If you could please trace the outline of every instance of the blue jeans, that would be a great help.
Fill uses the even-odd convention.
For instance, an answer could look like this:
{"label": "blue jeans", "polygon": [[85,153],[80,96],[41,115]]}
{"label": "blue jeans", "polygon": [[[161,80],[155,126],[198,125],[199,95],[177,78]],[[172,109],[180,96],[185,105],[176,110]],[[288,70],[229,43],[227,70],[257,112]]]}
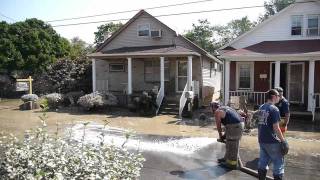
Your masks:
{"label": "blue jeans", "polygon": [[273,164],[273,176],[282,175],[284,174],[284,157],[281,153],[281,147],[280,143],[278,143],[266,144],[260,143],[260,156],[258,166],[259,169],[263,170],[267,170],[268,168],[269,163],[272,162]]}

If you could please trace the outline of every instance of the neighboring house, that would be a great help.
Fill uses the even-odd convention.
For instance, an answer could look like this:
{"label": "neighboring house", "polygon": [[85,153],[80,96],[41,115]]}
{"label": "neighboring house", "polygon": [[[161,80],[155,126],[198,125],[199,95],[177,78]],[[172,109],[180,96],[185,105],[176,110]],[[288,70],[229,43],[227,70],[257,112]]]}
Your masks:
{"label": "neighboring house", "polygon": [[157,102],[160,106],[163,98],[174,100],[179,106],[180,114],[182,109],[185,104],[185,91],[193,91],[199,99],[200,105],[205,105],[212,100],[212,94],[219,98],[222,81],[222,62],[201,48],[177,33],[173,30],[145,11],[141,10],[117,31],[96,49],[96,51],[88,56],[92,58],[93,70],[93,91],[108,91],[113,93],[120,98],[122,96],[131,96],[140,95],[143,91],[158,90]]}
{"label": "neighboring house", "polygon": [[238,96],[242,94],[246,94],[249,100],[257,104],[262,104],[265,100],[265,93],[268,89],[280,86],[284,88],[284,94],[294,108],[295,103],[300,110],[305,110],[312,111],[315,106],[319,107],[320,94],[320,2],[315,1],[313,2],[300,1],[291,5],[281,11],[268,19],[250,31],[237,38],[220,49],[220,57],[224,59],[225,73],[224,95],[225,103],[227,103],[231,96]]}

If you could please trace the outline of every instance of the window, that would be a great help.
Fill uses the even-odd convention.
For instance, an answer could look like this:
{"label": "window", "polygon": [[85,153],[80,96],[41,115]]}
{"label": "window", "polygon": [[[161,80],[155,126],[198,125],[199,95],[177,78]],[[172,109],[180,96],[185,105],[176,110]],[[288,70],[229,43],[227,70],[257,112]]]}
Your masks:
{"label": "window", "polygon": [[125,67],[123,63],[111,63],[113,64],[109,64],[109,71],[112,72],[124,72],[125,71]]}
{"label": "window", "polygon": [[311,15],[309,16],[308,17],[308,24],[307,35],[310,36],[318,36],[319,34],[319,16],[317,15]]}
{"label": "window", "polygon": [[253,81],[253,64],[251,63],[237,63],[237,74],[238,78],[237,81],[237,85],[238,89],[252,89]]}
{"label": "window", "polygon": [[[145,68],[144,69],[144,75],[146,83],[147,82],[160,82],[160,60],[148,60],[144,61],[144,63]],[[165,81],[169,81],[169,75],[170,77],[169,68],[169,61],[165,61],[164,64],[164,77]]]}
{"label": "window", "polygon": [[296,16],[292,16],[292,22],[291,31],[291,35],[302,35],[302,28],[303,16],[301,15],[294,15]]}
{"label": "window", "polygon": [[150,25],[149,24],[146,24],[142,25],[138,25],[138,36],[147,37],[149,36],[150,32]]}

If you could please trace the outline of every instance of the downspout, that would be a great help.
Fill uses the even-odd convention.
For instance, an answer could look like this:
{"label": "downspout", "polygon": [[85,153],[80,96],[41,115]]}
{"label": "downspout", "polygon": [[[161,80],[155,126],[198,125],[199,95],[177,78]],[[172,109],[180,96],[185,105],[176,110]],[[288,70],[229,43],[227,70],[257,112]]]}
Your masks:
{"label": "downspout", "polygon": [[203,98],[202,94],[203,86],[203,59],[201,54],[200,59],[200,72],[201,76],[199,86],[200,86],[199,91],[199,96],[200,102],[199,106],[200,105],[199,107],[203,105]]}

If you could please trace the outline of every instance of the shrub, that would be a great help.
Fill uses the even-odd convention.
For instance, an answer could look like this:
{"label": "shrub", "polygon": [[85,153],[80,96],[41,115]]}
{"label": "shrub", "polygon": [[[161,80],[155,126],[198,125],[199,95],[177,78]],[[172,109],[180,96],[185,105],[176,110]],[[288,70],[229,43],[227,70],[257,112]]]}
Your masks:
{"label": "shrub", "polygon": [[59,93],[50,93],[52,94],[48,94],[43,97],[47,99],[49,108],[55,108],[63,103],[64,99],[63,95]]}
{"label": "shrub", "polygon": [[65,93],[73,91],[77,91],[82,90],[89,93],[92,88],[92,81],[91,64],[89,60],[85,57],[81,57],[75,60],[61,59],[57,61],[53,64],[49,65],[46,71],[35,76],[34,87],[36,93],[41,94],[45,94],[53,92]]}
{"label": "shrub", "polygon": [[37,95],[35,94],[26,94],[22,96],[21,99],[21,100],[25,102],[32,101],[34,102],[38,100],[39,99]]}
{"label": "shrub", "polygon": [[105,100],[106,98],[105,104],[109,106],[114,106],[118,104],[118,102],[117,97],[112,94],[113,93],[106,92],[105,94],[104,92]]}
{"label": "shrub", "polygon": [[82,91],[75,91],[71,92],[67,92],[69,93],[65,94],[65,98],[68,99],[68,100],[71,105],[73,105],[77,102],[80,97],[84,95],[84,92]]}
{"label": "shrub", "polygon": [[104,106],[105,106],[106,100],[104,96],[101,93],[97,92],[93,92],[93,93],[85,95],[79,98],[78,102],[77,103],[81,106],[88,110],[91,110],[96,108],[100,108]]}
{"label": "shrub", "polygon": [[79,142],[72,141],[72,132],[68,138],[60,138],[57,131],[54,136],[47,134],[45,121],[46,114],[40,117],[42,120],[42,127],[38,128],[37,130],[26,132],[23,142],[12,136],[0,136],[0,173],[1,179],[87,179],[138,179],[144,159],[140,153],[135,154],[128,151],[123,146],[119,148],[112,145],[107,145],[103,143],[104,134],[99,135],[101,142],[97,145],[84,143],[85,135],[85,128],[88,123],[84,123],[84,131],[82,140]]}

